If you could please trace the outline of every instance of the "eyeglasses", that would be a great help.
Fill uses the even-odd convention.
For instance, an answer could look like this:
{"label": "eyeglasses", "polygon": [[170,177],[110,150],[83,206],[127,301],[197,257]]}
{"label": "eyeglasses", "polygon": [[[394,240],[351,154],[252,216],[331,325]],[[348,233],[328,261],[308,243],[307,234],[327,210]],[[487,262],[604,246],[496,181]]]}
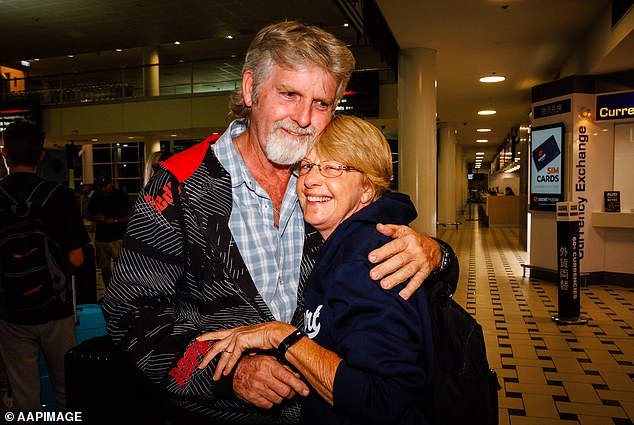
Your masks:
{"label": "eyeglasses", "polygon": [[308,160],[303,160],[295,166],[294,165],[292,172],[297,176],[305,176],[311,171],[313,167],[317,167],[321,175],[328,178],[333,178],[341,176],[344,171],[358,171],[354,167],[343,165],[333,162],[326,162],[319,164],[313,163]]}

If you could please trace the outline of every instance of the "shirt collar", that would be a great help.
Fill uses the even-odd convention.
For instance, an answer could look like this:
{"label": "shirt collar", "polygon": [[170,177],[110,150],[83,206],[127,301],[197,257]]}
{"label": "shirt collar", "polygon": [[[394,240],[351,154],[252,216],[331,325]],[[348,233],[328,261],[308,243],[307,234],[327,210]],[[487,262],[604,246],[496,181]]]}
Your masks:
{"label": "shirt collar", "polygon": [[245,122],[241,120],[235,120],[230,123],[228,128],[222,136],[217,141],[213,146],[214,151],[221,165],[226,169],[230,176],[232,184],[232,189],[245,183],[252,191],[254,187],[253,182],[254,180],[239,153],[233,143],[233,139],[245,132],[247,128]]}

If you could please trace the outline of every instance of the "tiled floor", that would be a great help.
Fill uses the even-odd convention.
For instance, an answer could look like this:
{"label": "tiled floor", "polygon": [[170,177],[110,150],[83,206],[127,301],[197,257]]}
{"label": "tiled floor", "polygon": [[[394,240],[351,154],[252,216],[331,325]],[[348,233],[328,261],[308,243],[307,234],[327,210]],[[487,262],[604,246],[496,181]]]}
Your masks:
{"label": "tiled floor", "polygon": [[458,255],[461,269],[459,286],[454,298],[473,315],[483,327],[489,362],[498,374],[502,388],[499,394],[500,425],[617,425],[634,424],[634,288],[612,285],[591,285],[581,289],[581,315],[590,319],[586,325],[559,325],[551,319],[559,309],[556,283],[522,277],[521,263],[527,262],[527,253],[519,245],[517,228],[488,228],[476,221],[465,220],[459,228],[439,228],[438,237],[450,243]]}
{"label": "tiled floor", "polygon": [[[439,228],[438,236],[453,246],[459,258],[461,269],[460,280],[455,299],[475,316],[484,329],[490,365],[497,371],[503,389],[499,393],[500,425],[617,425],[634,424],[634,289],[613,285],[593,285],[581,289],[581,313],[590,319],[586,325],[558,325],[551,318],[557,311],[557,289],[555,283],[522,277],[521,263],[526,262],[527,255],[518,242],[518,228],[488,228],[475,221],[466,220],[459,228]],[[98,293],[103,293],[103,285],[99,277]],[[0,401],[0,412],[5,410]]]}

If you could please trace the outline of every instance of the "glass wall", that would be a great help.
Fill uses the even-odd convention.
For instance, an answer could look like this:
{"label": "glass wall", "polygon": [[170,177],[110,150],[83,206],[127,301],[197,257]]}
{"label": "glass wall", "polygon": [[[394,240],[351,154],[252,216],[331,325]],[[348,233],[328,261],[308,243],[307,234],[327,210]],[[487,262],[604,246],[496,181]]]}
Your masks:
{"label": "glass wall", "polygon": [[103,175],[111,177],[115,183],[116,187],[128,193],[131,197],[135,197],[140,191],[142,183],[142,175],[144,163],[144,144],[139,142],[133,142],[129,143],[105,143],[92,145],[93,176],[96,178]]}
{"label": "glass wall", "polygon": [[625,124],[619,124],[615,125],[615,141],[614,164],[614,190],[620,191],[621,207],[621,212],[634,212],[634,167],[632,166],[634,163],[634,123],[629,123]]}

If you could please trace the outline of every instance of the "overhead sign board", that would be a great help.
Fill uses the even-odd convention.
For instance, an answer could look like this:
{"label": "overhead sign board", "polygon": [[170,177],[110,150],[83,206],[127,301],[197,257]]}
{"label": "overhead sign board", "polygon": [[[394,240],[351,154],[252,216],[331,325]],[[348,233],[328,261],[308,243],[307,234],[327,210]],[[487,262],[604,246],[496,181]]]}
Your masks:
{"label": "overhead sign board", "polygon": [[570,98],[555,102],[549,103],[533,107],[533,114],[535,119],[567,113],[571,111],[571,99]]}
{"label": "overhead sign board", "polygon": [[634,92],[625,92],[620,93],[601,95],[597,95],[596,100],[596,121],[609,120],[634,119]]}

